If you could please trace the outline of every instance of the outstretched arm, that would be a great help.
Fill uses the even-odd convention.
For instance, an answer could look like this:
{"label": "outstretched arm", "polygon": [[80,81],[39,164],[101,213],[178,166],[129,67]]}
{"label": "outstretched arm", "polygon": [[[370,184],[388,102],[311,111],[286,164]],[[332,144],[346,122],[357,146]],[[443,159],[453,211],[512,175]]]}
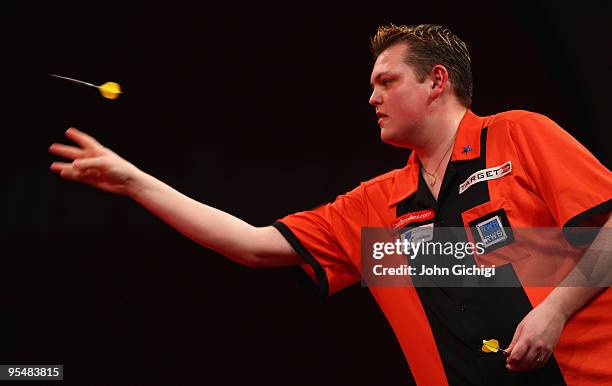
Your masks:
{"label": "outstretched arm", "polygon": [[229,214],[191,199],[161,181],[142,171],[101,144],[92,137],[74,128],[66,130],[67,137],[77,143],[81,147],[54,144],[48,149],[51,153],[74,161],[71,162],[54,162],[51,166],[51,170],[58,173],[61,177],[89,184],[97,188],[114,193],[129,196],[148,210],[184,235],[198,243],[242,264],[253,267],[278,266],[299,264],[303,261],[279,232],[274,227],[255,227]]}

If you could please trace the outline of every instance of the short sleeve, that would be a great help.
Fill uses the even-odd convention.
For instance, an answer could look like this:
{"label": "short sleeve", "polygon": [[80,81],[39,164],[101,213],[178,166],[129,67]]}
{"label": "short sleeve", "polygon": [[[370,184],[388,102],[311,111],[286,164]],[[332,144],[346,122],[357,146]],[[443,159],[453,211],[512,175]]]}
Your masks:
{"label": "short sleeve", "polygon": [[313,210],[300,212],[286,216],[273,224],[288,241],[305,262],[302,267],[311,278],[318,284],[321,293],[325,297],[361,280],[358,266],[360,259],[360,250],[361,228],[366,225],[367,209],[364,204],[363,185],[348,193],[337,197],[334,202],[321,206]]}
{"label": "short sleeve", "polygon": [[582,244],[590,241],[584,237],[584,232],[573,232],[573,228],[579,226],[600,226],[604,215],[612,210],[612,173],[593,156],[589,151],[567,132],[550,119],[540,114],[531,113],[515,121],[511,136],[525,169],[558,225],[562,227],[566,238],[574,244]]}

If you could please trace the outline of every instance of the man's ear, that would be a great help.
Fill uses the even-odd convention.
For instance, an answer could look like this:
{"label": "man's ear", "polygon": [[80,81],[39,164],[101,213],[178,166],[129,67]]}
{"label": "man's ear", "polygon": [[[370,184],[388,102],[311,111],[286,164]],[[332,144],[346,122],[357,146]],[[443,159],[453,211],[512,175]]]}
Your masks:
{"label": "man's ear", "polygon": [[435,65],[432,69],[430,73],[430,78],[432,82],[432,87],[431,96],[433,100],[440,96],[444,90],[447,86],[448,82],[448,72],[446,68],[442,65]]}

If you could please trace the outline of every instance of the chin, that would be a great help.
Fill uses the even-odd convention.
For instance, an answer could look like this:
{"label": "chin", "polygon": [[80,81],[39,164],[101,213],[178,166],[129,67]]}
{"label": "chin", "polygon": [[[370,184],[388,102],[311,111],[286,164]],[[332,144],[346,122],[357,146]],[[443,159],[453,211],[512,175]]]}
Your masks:
{"label": "chin", "polygon": [[404,148],[410,148],[409,144],[405,143],[405,141],[403,141],[396,135],[388,129],[382,128],[381,127],[381,131],[380,136],[383,143],[397,147]]}

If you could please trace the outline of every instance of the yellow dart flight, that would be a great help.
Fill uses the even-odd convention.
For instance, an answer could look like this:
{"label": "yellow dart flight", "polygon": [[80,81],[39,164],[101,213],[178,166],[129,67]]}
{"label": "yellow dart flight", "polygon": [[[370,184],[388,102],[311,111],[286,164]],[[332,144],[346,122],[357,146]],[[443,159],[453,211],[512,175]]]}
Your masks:
{"label": "yellow dart flight", "polygon": [[482,343],[483,341],[482,351],[486,353],[493,352],[497,353],[500,349],[499,348],[499,344],[498,340],[494,339],[489,339],[491,340],[483,340]]}
{"label": "yellow dart flight", "polygon": [[99,86],[90,83],[75,79],[57,75],[53,74],[49,74],[51,76],[70,81],[74,83],[96,88],[98,89],[102,96],[108,99],[117,99],[122,92],[119,84],[114,82],[107,82]]}

